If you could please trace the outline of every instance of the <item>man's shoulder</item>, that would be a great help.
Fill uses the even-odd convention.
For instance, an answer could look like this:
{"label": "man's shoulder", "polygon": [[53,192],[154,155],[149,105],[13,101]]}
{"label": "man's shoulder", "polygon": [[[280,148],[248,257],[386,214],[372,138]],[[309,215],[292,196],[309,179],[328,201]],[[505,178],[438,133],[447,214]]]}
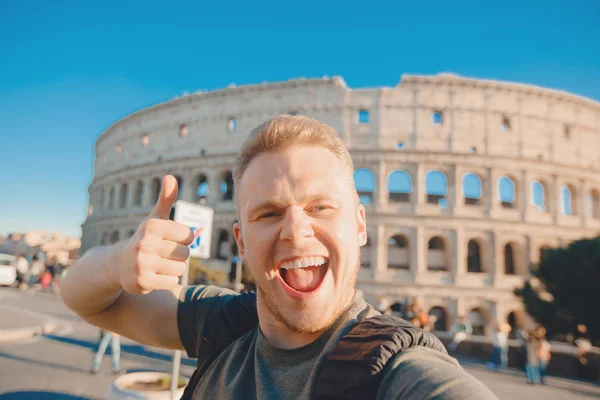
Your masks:
{"label": "man's shoulder", "polygon": [[416,346],[395,355],[386,366],[377,397],[382,399],[395,398],[426,399],[432,398],[441,399],[496,399],[495,395],[480,382],[463,370],[457,360],[445,353],[431,348]]}

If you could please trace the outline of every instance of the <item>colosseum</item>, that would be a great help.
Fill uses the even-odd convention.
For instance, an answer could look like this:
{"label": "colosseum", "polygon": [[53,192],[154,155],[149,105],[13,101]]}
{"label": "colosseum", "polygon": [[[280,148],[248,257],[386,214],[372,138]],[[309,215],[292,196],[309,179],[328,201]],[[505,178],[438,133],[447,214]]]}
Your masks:
{"label": "colosseum", "polygon": [[88,217],[82,226],[82,250],[128,237],[152,208],[160,189],[160,179],[166,174],[175,174],[180,184],[180,199],[212,206],[215,211],[210,267],[229,271],[235,248],[231,228],[235,220],[231,170],[236,153],[250,130],[276,114],[301,114],[321,120],[337,129],[356,163],[355,183],[367,213],[369,242],[362,250],[358,285],[368,301],[382,309],[392,310],[412,300],[437,317],[435,330],[447,330],[458,316],[470,318],[475,333],[487,335],[493,322],[508,321],[513,325],[523,314],[523,307],[512,291],[526,279],[547,247],[560,246],[579,238],[597,235],[600,231],[600,103],[568,93],[528,85],[465,78],[446,73],[434,76],[404,75],[396,87],[350,89],[342,78],[300,79],[217,90],[186,95],[134,113],[113,124],[98,138],[95,149],[95,174],[89,187]]}

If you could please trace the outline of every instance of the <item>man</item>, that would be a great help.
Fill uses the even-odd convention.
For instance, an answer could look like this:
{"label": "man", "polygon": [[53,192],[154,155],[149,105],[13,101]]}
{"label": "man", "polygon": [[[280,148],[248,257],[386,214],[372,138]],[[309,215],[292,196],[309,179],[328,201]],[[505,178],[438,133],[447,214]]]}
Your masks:
{"label": "man", "polygon": [[[192,234],[188,228],[167,219],[177,193],[177,184],[172,176],[165,177],[157,205],[132,238],[108,247],[93,248],[82,257],[64,281],[61,294],[65,302],[88,322],[149,345],[186,350],[191,357],[199,357],[199,368],[186,393],[191,398],[272,399],[306,399],[313,396],[320,368],[326,357],[346,334],[361,321],[379,314],[355,291],[360,247],[366,243],[365,209],[359,204],[353,181],[353,167],[350,155],[333,128],[306,117],[279,116],[256,128],[241,149],[235,168],[234,183],[238,220],[233,229],[240,256],[248,264],[257,285],[256,298],[211,286],[183,288],[177,282],[184,269]],[[378,387],[377,398],[438,399],[495,398],[487,389],[460,368],[456,361],[442,352],[419,346],[401,352],[386,363],[386,371]],[[241,333],[230,345],[222,346],[218,339],[236,329]],[[241,330],[241,321],[255,309],[259,321]],[[213,347],[220,352],[206,366],[205,359]]]}

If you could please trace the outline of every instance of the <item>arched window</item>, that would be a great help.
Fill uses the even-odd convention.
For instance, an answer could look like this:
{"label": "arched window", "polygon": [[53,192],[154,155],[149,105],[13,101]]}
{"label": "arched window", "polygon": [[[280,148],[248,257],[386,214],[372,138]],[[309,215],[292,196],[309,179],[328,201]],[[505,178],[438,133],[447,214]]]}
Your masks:
{"label": "arched window", "polygon": [[504,176],[499,179],[498,186],[498,193],[501,204],[504,208],[516,208],[516,186],[513,180],[506,176]]}
{"label": "arched window", "polygon": [[425,186],[427,197],[427,202],[430,204],[437,204],[443,208],[447,207],[447,201],[446,196],[448,191],[446,175],[442,172],[438,170],[432,170],[427,173],[425,180]]}
{"label": "arched window", "polygon": [[446,253],[444,240],[440,236],[435,236],[429,240],[428,245],[428,270],[435,271],[444,271],[448,270]]}
{"label": "arched window", "polygon": [[468,242],[467,265],[467,272],[474,273],[482,273],[482,268],[481,249],[479,243],[473,239]]}
{"label": "arched window", "polygon": [[152,182],[151,189],[152,196],[151,200],[153,205],[156,203],[159,197],[161,188],[161,182],[158,178],[154,178]]}
{"label": "arched window", "polygon": [[448,329],[447,323],[448,319],[446,310],[442,307],[436,307],[431,308],[428,313],[430,321],[433,321],[433,331],[447,331]]}
{"label": "arched window", "polygon": [[396,235],[389,239],[388,244],[388,268],[399,269],[409,269],[409,261],[408,238],[403,235]]}
{"label": "arched window", "polygon": [[465,205],[481,205],[482,189],[482,183],[481,178],[476,174],[472,173],[468,173],[463,176],[463,195],[465,199]]}
{"label": "arched window", "polygon": [[222,194],[222,200],[225,201],[231,201],[233,198],[233,177],[231,171],[227,171],[224,175],[224,177],[221,183],[220,190]]}
{"label": "arched window", "polygon": [[509,243],[505,244],[504,253],[505,275],[516,275],[515,260],[516,262],[515,257],[513,245],[514,244]]}
{"label": "arched window", "polygon": [[402,170],[397,170],[392,172],[388,175],[387,184],[387,188],[389,195],[389,202],[409,202],[410,200],[411,186],[412,184],[410,175],[406,171]]}
{"label": "arched window", "polygon": [[546,203],[546,186],[543,182],[537,181],[532,182],[532,204],[542,211],[546,212],[548,210],[548,206]]}
{"label": "arched window", "polygon": [[565,215],[573,215],[577,214],[576,199],[576,195],[575,188],[571,185],[563,185],[561,188],[561,203],[562,213]]}
{"label": "arched window", "polygon": [[115,190],[114,186],[111,186],[109,194],[108,205],[108,209],[113,209],[115,204],[114,205],[115,199]]}
{"label": "arched window", "polygon": [[196,194],[195,201],[200,204],[205,204],[208,198],[209,190],[209,186],[207,177],[203,174],[201,174],[196,177]]}
{"label": "arched window", "polygon": [[360,168],[362,169],[357,169],[354,173],[354,181],[356,190],[357,190],[361,205],[362,204],[370,204],[373,202],[373,198],[375,187],[375,179],[373,174],[370,170],[365,168]]}
{"label": "arched window", "polygon": [[365,245],[360,248],[360,257],[361,267],[366,268],[370,268],[371,266],[371,241],[369,236],[367,236],[367,240]]}
{"label": "arched window", "polygon": [[123,183],[120,188],[119,205],[120,208],[126,208],[127,206],[128,192],[128,185],[125,183]]}
{"label": "arched window", "polygon": [[142,205],[143,191],[143,182],[140,180],[136,182],[134,198],[134,205],[136,206],[140,206]]}
{"label": "arched window", "polygon": [[111,244],[116,243],[120,240],[120,235],[118,230],[114,230],[116,231],[113,231],[110,237],[110,242]]}
{"label": "arched window", "polygon": [[183,183],[183,179],[181,176],[177,175],[175,175],[176,180],[178,185],[178,195],[177,199],[183,199],[183,194],[184,188]]}
{"label": "arched window", "polygon": [[468,316],[468,319],[472,328],[472,335],[485,335],[485,315],[483,311],[478,308],[474,308],[476,309],[471,310]]}
{"label": "arched window", "polygon": [[222,229],[219,233],[217,245],[217,257],[215,258],[222,260],[226,260],[229,256],[229,243],[228,245],[229,239],[229,235],[227,231],[223,230]]}

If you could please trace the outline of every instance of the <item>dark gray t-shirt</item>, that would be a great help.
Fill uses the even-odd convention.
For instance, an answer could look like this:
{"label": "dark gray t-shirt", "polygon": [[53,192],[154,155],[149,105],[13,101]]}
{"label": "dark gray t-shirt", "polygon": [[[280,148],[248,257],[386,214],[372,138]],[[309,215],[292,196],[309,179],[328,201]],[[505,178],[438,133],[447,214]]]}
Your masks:
{"label": "dark gray t-shirt", "polygon": [[[361,292],[357,292],[351,302],[331,328],[312,343],[296,349],[283,349],[271,346],[257,326],[234,342],[216,358],[198,382],[193,394],[194,399],[214,398],[223,399],[309,399],[322,360],[351,329],[358,324],[358,320],[380,314],[364,301]],[[462,369],[454,359],[443,353],[423,347],[415,347],[398,354],[388,363],[377,395],[377,399],[496,399],[489,390]],[[178,324],[181,340],[190,357],[197,357],[202,343],[201,337],[205,322],[222,309],[223,305],[237,295],[234,291],[211,286],[194,286],[183,290],[178,309]]]}

